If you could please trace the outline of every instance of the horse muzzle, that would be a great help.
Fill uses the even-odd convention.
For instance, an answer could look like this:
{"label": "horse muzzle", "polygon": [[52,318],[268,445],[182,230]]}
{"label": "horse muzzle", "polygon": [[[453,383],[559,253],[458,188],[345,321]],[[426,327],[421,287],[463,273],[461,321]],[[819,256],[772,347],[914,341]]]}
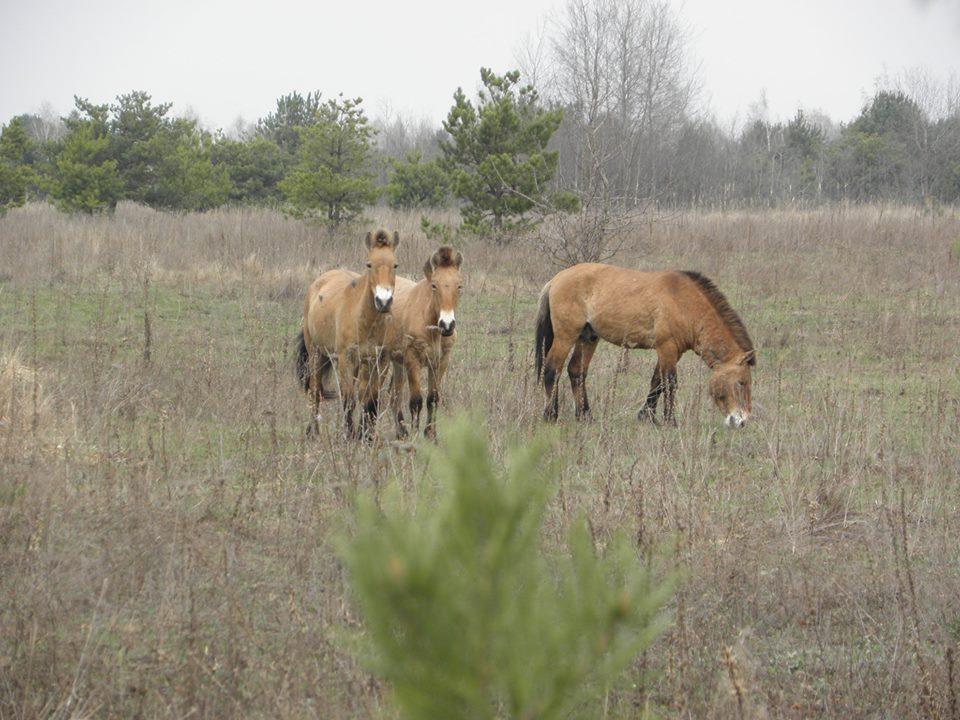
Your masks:
{"label": "horse muzzle", "polygon": [[738,410],[730,413],[726,417],[724,423],[726,427],[733,429],[741,429],[746,425],[749,415],[750,414]]}
{"label": "horse muzzle", "polygon": [[389,311],[393,300],[393,292],[391,289],[380,286],[375,287],[374,300],[374,305],[376,310],[381,313],[385,313]]}
{"label": "horse muzzle", "polygon": [[456,326],[456,320],[453,312],[441,312],[439,316],[437,326],[441,335],[445,337],[448,337],[452,335]]}

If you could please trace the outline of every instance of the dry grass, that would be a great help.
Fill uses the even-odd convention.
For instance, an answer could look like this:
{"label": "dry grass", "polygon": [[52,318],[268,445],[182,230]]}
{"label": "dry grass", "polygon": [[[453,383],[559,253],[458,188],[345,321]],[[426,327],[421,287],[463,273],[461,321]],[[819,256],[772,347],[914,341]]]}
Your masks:
{"label": "dry grass", "polygon": [[[358,623],[331,540],[349,529],[352,496],[395,478],[413,494],[420,461],[388,443],[392,423],[383,422],[384,442],[371,448],[343,442],[331,404],[318,441],[304,440],[308,409],[294,382],[289,353],[307,280],[324,267],[361,262],[359,235],[332,235],[268,212],[241,210],[177,216],[123,205],[113,217],[78,218],[31,205],[0,221],[0,717],[390,717],[385,688],[366,675],[339,643],[340,630]],[[705,374],[694,357],[682,361],[677,430],[658,430],[635,421],[653,361],[649,354],[600,350],[588,380],[596,420],[578,427],[566,389],[555,447],[564,458],[544,542],[553,543],[579,513],[586,513],[598,545],[618,529],[630,532],[642,554],[667,546],[688,569],[669,634],[637,661],[630,677],[609,698],[610,717],[666,716],[695,718],[930,717],[957,720],[956,646],[960,638],[960,275],[952,249],[960,236],[957,213],[934,216],[897,208],[841,208],[810,212],[684,214],[638,223],[616,262],[633,266],[699,269],[714,278],[743,316],[760,352],[754,392],[760,418],[742,433],[724,432],[704,393]],[[458,316],[460,340],[451,370],[445,413],[465,408],[487,416],[495,452],[538,431],[542,401],[529,367],[536,293],[553,271],[530,246],[492,248],[473,243],[463,246],[467,287]],[[417,217],[383,212],[377,222],[402,231],[401,270],[414,276],[433,248],[419,232]]]}

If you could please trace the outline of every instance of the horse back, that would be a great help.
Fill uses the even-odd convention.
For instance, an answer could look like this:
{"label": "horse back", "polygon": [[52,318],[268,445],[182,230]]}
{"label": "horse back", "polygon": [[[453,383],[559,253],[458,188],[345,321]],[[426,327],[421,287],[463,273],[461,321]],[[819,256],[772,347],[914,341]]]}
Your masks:
{"label": "horse back", "polygon": [[678,302],[685,291],[683,274],[673,271],[647,272],[598,263],[586,263],[573,266],[558,273],[550,283],[549,296],[551,315],[555,333],[578,337],[588,323],[598,336],[616,345],[638,348],[653,348],[668,338],[682,334],[682,313]]}

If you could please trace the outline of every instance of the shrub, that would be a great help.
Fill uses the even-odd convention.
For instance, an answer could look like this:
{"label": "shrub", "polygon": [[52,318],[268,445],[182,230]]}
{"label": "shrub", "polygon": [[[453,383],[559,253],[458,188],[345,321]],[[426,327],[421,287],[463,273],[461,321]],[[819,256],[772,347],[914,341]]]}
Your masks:
{"label": "shrub", "polygon": [[449,199],[450,185],[449,177],[436,160],[424,161],[420,152],[416,151],[408,154],[404,162],[392,161],[393,171],[386,189],[387,200],[390,206],[396,208],[437,208],[446,205]]}
{"label": "shrub", "polygon": [[[670,595],[669,583],[657,584],[625,538],[617,538],[599,558],[584,521],[576,524],[564,553],[550,554],[541,549],[541,526],[549,489],[543,442],[513,452],[505,472],[499,471],[476,427],[463,419],[449,429],[450,443],[435,459],[415,507],[407,508],[395,487],[385,494],[383,511],[369,497],[360,503],[356,536],[344,544],[343,554],[364,616],[371,668],[392,684],[396,702],[407,718],[560,718],[594,700],[665,626],[661,608]],[[431,497],[430,480],[438,492]],[[586,714],[598,717],[598,707]]]}

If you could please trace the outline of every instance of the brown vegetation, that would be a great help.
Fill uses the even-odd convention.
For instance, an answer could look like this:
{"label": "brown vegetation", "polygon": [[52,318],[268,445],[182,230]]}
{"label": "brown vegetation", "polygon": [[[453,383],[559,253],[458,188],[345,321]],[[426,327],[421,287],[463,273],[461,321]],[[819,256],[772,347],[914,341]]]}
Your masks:
{"label": "brown vegetation", "polygon": [[[393,479],[416,502],[421,454],[389,443],[390,423],[378,424],[385,441],[369,448],[342,440],[336,404],[326,404],[317,439],[303,437],[309,411],[290,363],[303,291],[320,270],[363,265],[360,232],[334,235],[266,211],[238,210],[174,216],[122,205],[113,217],[70,217],[32,205],[0,218],[0,717],[391,717],[384,687],[364,672],[343,643],[345,629],[360,625],[332,539],[349,531],[352,498]],[[668,717],[927,717],[956,719],[960,630],[960,271],[950,251],[960,234],[960,218],[899,208],[836,208],[808,212],[690,213],[638,222],[614,262],[642,269],[699,270],[716,281],[747,324],[759,355],[753,390],[755,422],[737,434],[722,429],[706,394],[706,372],[692,356],[683,361],[676,430],[637,423],[653,356],[603,347],[592,364],[593,423],[575,424],[565,401],[555,451],[563,457],[543,541],[552,548],[579,514],[585,514],[598,548],[617,530],[634,537],[640,557],[666,547],[686,569],[670,630],[607,698],[610,717],[639,717],[647,709]],[[442,443],[445,416],[464,408],[486,417],[495,453],[543,429],[530,354],[537,292],[554,272],[535,247],[466,244],[458,334],[438,427]],[[436,248],[420,232],[417,217],[383,213],[377,223],[401,231],[398,273],[413,275]]]}

